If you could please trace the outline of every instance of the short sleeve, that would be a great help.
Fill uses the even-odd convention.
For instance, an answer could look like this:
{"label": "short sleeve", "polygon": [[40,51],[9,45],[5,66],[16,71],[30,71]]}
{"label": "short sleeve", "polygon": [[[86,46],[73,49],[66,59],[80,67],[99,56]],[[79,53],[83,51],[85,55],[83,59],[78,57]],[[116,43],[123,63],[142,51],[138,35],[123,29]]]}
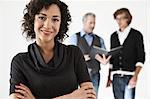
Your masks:
{"label": "short sleeve", "polygon": [[25,79],[24,81],[23,73],[21,71],[21,65],[22,67],[20,59],[19,54],[17,55],[12,59],[10,73],[10,93],[8,94],[11,94],[15,92],[15,85],[19,84],[20,83],[26,84],[25,83]]}
{"label": "short sleeve", "polygon": [[79,84],[83,83],[84,82],[89,82],[90,81],[91,82],[87,67],[86,63],[85,62],[84,57],[81,51],[77,46],[76,48],[76,52],[74,53],[75,57],[75,70]]}

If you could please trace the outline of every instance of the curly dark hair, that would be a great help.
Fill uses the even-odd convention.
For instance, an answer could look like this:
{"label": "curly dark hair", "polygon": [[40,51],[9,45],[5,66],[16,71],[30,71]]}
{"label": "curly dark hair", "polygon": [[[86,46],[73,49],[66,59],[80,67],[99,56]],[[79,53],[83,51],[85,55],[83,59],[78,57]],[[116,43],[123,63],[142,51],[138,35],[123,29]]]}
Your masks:
{"label": "curly dark hair", "polygon": [[26,6],[26,8],[24,10],[24,14],[22,26],[23,28],[23,35],[24,33],[26,34],[26,38],[35,39],[34,24],[35,15],[39,13],[43,8],[48,9],[48,8],[51,4],[55,4],[59,7],[61,14],[61,21],[60,28],[59,32],[55,38],[55,40],[61,40],[61,41],[65,38],[63,37],[69,36],[65,33],[68,31],[68,27],[71,21],[71,17],[70,13],[68,9],[68,6],[63,2],[59,0],[31,0]]}

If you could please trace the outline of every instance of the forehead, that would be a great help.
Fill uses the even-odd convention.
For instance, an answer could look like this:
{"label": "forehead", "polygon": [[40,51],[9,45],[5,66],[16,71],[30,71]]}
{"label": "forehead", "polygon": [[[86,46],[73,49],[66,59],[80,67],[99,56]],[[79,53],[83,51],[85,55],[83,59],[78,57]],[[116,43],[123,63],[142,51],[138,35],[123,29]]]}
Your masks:
{"label": "forehead", "polygon": [[47,15],[51,15],[51,14],[55,15],[59,15],[60,16],[61,15],[60,8],[55,4],[50,5],[48,8],[45,8],[41,9],[40,13],[43,13]]}
{"label": "forehead", "polygon": [[126,17],[126,14],[125,13],[121,13],[116,16],[118,18],[122,17]]}
{"label": "forehead", "polygon": [[85,21],[95,21],[95,17],[91,15],[87,15],[89,16],[86,16]]}

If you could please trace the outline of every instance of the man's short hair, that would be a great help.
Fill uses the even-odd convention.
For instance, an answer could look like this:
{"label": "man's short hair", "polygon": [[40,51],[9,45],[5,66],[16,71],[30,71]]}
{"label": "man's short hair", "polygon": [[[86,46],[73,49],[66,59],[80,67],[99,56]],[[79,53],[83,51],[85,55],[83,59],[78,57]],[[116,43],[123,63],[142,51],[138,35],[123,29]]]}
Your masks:
{"label": "man's short hair", "polygon": [[128,20],[128,26],[131,22],[132,18],[132,16],[130,12],[127,8],[121,8],[117,10],[116,10],[113,15],[115,20],[117,16],[117,15],[125,13],[126,17]]}
{"label": "man's short hair", "polygon": [[82,22],[84,22],[88,15],[89,16],[93,16],[95,19],[96,15],[94,13],[90,12],[89,12],[85,14],[82,19]]}

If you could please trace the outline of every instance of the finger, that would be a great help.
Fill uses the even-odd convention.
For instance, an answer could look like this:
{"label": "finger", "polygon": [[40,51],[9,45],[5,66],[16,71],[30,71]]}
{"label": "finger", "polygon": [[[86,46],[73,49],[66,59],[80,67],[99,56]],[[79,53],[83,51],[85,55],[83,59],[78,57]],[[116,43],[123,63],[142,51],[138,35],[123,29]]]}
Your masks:
{"label": "finger", "polygon": [[27,96],[27,95],[26,91],[18,89],[15,89],[15,92],[18,93],[22,94],[22,96]]}
{"label": "finger", "polygon": [[[15,99],[17,98],[18,99],[24,99],[25,97],[19,93],[14,93]],[[14,98],[14,97],[13,96],[13,98]]]}
{"label": "finger", "polygon": [[25,87],[19,85],[15,85],[16,88],[21,90],[26,91]]}
{"label": "finger", "polygon": [[129,82],[129,85],[135,85],[137,83],[131,79]]}
{"label": "finger", "polygon": [[110,80],[109,80],[106,85],[106,87],[109,87],[111,85],[112,81]]}
{"label": "finger", "polygon": [[87,94],[91,94],[96,95],[95,91],[93,89],[90,89],[86,90],[86,92]]}
{"label": "finger", "polygon": [[18,93],[16,93],[16,95],[17,99],[19,98],[20,99],[25,99],[25,96],[22,95]]}
{"label": "finger", "polygon": [[24,89],[25,87],[25,91],[26,91],[28,96],[33,97],[32,93],[29,88],[25,85],[21,83],[20,84]]}
{"label": "finger", "polygon": [[111,55],[105,60],[109,61],[111,57]]}
{"label": "finger", "polygon": [[22,86],[27,90],[29,90],[29,88],[23,84],[21,83],[19,84]]}
{"label": "finger", "polygon": [[93,88],[93,86],[92,82],[85,82],[80,84],[81,87],[86,86],[92,86]]}
{"label": "finger", "polygon": [[96,95],[92,94],[87,94],[87,98],[90,99],[96,99]]}
{"label": "finger", "polygon": [[104,60],[106,60],[106,57],[104,53],[103,55],[102,55]]}
{"label": "finger", "polygon": [[136,83],[131,83],[128,85],[132,87],[130,88],[134,88],[136,85]]}
{"label": "finger", "polygon": [[109,82],[106,86],[106,87],[110,87],[110,83]]}
{"label": "finger", "polygon": [[95,60],[96,58],[99,62],[103,63],[103,58],[99,55],[98,54],[95,56]]}
{"label": "finger", "polygon": [[106,87],[109,87],[111,85],[108,83],[107,82]]}
{"label": "finger", "polygon": [[28,96],[32,93],[31,92],[28,88],[24,88],[26,87],[19,85],[21,86],[16,85],[15,87],[18,89],[15,91],[20,91],[20,93],[26,96]]}
{"label": "finger", "polygon": [[93,86],[88,85],[84,85],[86,86],[80,87],[85,90],[92,89],[93,89]]}
{"label": "finger", "polygon": [[16,86],[16,88],[19,88],[27,92],[28,93],[30,93],[30,89],[24,85],[25,84],[20,83],[20,86]]}
{"label": "finger", "polygon": [[129,81],[128,88],[132,88],[136,87],[136,83],[131,81],[130,83]]}

